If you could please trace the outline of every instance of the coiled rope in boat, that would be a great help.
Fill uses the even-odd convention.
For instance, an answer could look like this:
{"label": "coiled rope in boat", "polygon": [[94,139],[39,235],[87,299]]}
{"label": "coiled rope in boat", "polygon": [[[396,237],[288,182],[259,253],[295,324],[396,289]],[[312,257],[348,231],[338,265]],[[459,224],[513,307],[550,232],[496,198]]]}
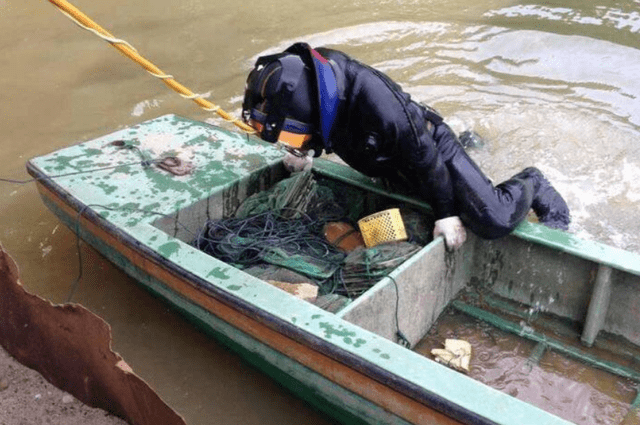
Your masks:
{"label": "coiled rope in boat", "polygon": [[93,33],[109,43],[120,52],[140,65],[148,72],[155,77],[162,80],[166,85],[181,96],[186,99],[192,100],[204,110],[216,113],[224,120],[233,124],[245,132],[253,135],[256,131],[236,117],[223,110],[219,106],[212,103],[207,100],[200,94],[195,93],[175,80],[173,76],[166,74],[159,68],[147,59],[140,55],[136,49],[130,44],[124,40],[115,37],[74,6],[65,0],[48,0],[54,5],[65,15],[82,28]]}
{"label": "coiled rope in boat", "polygon": [[199,249],[227,263],[243,267],[263,263],[267,263],[291,269],[313,278],[318,282],[329,278],[340,266],[345,255],[338,251],[319,234],[322,225],[304,215],[297,219],[286,218],[272,211],[262,213],[244,218],[234,218],[208,221],[193,243]]}

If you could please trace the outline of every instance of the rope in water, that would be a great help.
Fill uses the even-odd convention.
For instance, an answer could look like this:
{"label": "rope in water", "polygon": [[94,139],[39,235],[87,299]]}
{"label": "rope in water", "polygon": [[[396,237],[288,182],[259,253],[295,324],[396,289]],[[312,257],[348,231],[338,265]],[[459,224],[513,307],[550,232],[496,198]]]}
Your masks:
{"label": "rope in water", "polygon": [[255,130],[236,117],[222,110],[219,106],[212,103],[207,100],[200,94],[195,93],[175,80],[173,76],[166,74],[159,68],[151,62],[139,54],[137,50],[129,43],[121,39],[115,37],[74,6],[65,0],[48,0],[53,4],[66,16],[82,28],[93,33],[109,43],[127,57],[131,59],[140,65],[148,72],[155,77],[162,80],[167,86],[186,99],[192,100],[204,110],[216,113],[224,120],[233,124],[245,132],[250,134],[254,134]]}

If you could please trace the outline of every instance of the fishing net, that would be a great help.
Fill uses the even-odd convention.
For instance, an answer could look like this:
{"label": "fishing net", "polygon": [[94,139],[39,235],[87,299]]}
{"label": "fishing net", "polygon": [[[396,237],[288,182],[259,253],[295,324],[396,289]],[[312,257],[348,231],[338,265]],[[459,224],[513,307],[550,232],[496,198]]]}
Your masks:
{"label": "fishing net", "polygon": [[[378,205],[372,205],[367,208],[367,203],[371,204],[373,203],[363,191],[350,185],[344,184],[332,179],[319,179],[318,182],[321,205],[318,205],[319,208],[326,208],[329,204],[334,205],[330,208],[340,211],[342,214],[342,220],[355,225],[359,219],[366,215],[366,211],[372,209],[378,209]],[[329,221],[338,221],[336,220],[326,220]]]}
{"label": "fishing net", "polygon": [[344,299],[357,297],[420,249],[421,245],[427,243],[430,223],[425,220],[425,214],[402,208],[402,214],[408,224],[409,242],[383,244],[369,249],[359,248],[347,255],[337,249],[326,240],[323,229],[326,223],[343,222],[355,226],[358,219],[373,211],[385,208],[388,203],[357,188],[328,179],[315,178],[311,171],[303,171],[279,182],[270,189],[250,196],[238,208],[235,217],[224,219],[207,221],[193,243],[198,249],[264,280],[275,280],[296,283],[314,283],[319,286],[320,292],[319,302],[331,304],[331,309],[344,304]]}
{"label": "fishing net", "polygon": [[305,216],[295,219],[287,219],[271,211],[267,211],[250,217],[208,221],[193,243],[197,248],[221,260],[240,268],[265,262],[294,270],[311,277],[319,279],[327,279],[337,270],[345,256],[320,236],[316,228],[318,223]]}
{"label": "fishing net", "polygon": [[303,216],[307,216],[320,222],[335,220],[345,215],[344,209],[334,200],[334,193],[330,188],[318,184],[310,170],[293,174],[290,178],[282,180],[269,190],[257,193],[247,198],[239,207],[235,214],[236,218],[244,218],[269,211],[279,214],[282,218],[299,218]]}
{"label": "fishing net", "polygon": [[359,248],[348,254],[341,266],[332,277],[330,291],[336,293],[348,296],[350,298],[354,298],[360,295],[421,249],[421,246],[410,242],[394,242],[382,244],[371,248]]}

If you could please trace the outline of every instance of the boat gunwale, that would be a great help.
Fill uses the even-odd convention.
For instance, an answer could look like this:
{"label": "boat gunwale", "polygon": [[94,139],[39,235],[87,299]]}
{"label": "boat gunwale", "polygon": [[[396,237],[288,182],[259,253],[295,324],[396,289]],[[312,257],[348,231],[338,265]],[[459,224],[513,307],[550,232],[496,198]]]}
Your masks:
{"label": "boat gunwale", "polygon": [[555,229],[549,228],[541,224],[524,221],[512,232],[512,235],[524,240],[546,246],[559,251],[599,264],[607,266],[634,275],[640,276],[640,255],[633,252],[605,244],[601,242],[593,240],[587,240],[579,238],[570,233]]}

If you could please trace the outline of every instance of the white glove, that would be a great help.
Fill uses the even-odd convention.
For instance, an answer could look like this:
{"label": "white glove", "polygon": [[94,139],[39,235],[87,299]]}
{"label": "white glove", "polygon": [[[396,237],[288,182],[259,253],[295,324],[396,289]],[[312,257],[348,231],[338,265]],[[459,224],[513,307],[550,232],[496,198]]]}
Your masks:
{"label": "white glove", "polygon": [[457,249],[465,242],[467,237],[465,228],[458,216],[453,216],[445,218],[436,221],[433,236],[434,234],[434,239],[441,235],[444,236],[446,246],[448,250],[452,251]]}
{"label": "white glove", "polygon": [[283,163],[285,167],[288,171],[292,173],[296,172],[305,171],[311,169],[313,162],[313,156],[309,155],[302,157],[297,156],[287,152],[283,159]]}

